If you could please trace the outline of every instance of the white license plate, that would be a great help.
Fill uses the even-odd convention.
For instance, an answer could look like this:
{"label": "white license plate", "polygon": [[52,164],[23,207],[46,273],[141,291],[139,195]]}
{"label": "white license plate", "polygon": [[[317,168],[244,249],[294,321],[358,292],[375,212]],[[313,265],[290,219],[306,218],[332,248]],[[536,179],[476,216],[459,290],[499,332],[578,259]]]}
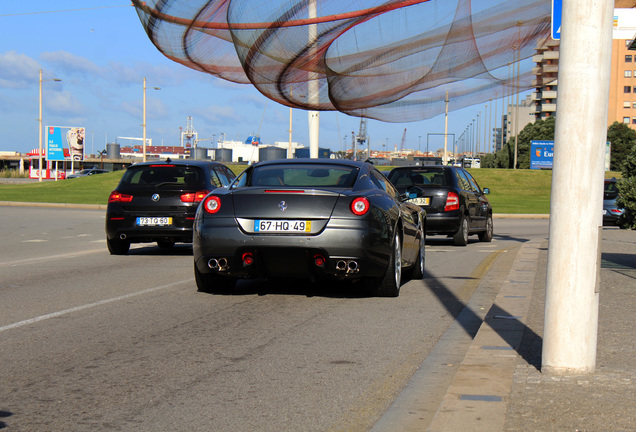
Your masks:
{"label": "white license plate", "polygon": [[172,225],[172,217],[137,217],[136,221],[138,226],[168,226]]}
{"label": "white license plate", "polygon": [[254,220],[254,232],[278,232],[282,233],[291,232],[304,232],[308,233],[311,232],[311,221],[301,220]]}
{"label": "white license plate", "polygon": [[407,200],[410,202],[417,205],[429,205],[430,202],[430,198],[426,197],[427,198],[414,198]]}

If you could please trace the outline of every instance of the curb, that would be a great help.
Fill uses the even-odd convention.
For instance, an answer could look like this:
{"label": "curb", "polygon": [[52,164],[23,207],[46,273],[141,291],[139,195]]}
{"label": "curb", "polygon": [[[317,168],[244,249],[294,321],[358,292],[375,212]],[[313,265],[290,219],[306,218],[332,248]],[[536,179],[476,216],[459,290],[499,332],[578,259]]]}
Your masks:
{"label": "curb", "polygon": [[101,210],[105,210],[108,206],[101,204],[86,204],[64,203],[49,203],[27,202],[0,201],[0,206],[19,207],[32,207],[55,208],[84,209]]}
{"label": "curb", "polygon": [[[59,208],[86,209],[92,209],[105,210],[108,206],[104,204],[84,204],[62,203],[50,203],[28,202],[0,201],[0,206],[27,207],[36,207]],[[493,218],[498,219],[547,219],[551,216],[548,214],[493,214]]]}

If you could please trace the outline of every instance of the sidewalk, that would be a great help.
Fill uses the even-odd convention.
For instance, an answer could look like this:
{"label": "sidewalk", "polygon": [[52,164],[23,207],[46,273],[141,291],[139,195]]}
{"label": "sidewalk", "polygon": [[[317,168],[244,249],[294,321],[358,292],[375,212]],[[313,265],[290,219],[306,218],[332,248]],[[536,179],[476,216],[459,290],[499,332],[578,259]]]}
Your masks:
{"label": "sidewalk", "polygon": [[[603,231],[598,343],[596,372],[588,375],[552,376],[541,372],[541,350],[547,258],[547,240],[535,240],[522,244],[515,256],[499,256],[462,312],[404,390],[374,428],[374,432],[405,431],[457,432],[462,431],[587,432],[600,431],[617,432],[636,431],[636,281],[636,232],[606,227]],[[466,323],[479,317],[480,325],[473,338]]]}

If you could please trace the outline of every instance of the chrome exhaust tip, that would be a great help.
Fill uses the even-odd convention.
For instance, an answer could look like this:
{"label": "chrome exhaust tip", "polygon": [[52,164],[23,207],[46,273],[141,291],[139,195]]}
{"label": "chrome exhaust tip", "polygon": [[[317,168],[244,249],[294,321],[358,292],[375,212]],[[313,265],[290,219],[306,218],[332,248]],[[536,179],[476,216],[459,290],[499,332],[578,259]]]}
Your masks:
{"label": "chrome exhaust tip", "polygon": [[122,233],[121,235],[120,233],[120,238],[121,240],[125,240],[127,237],[128,236],[124,233]]}
{"label": "chrome exhaust tip", "polygon": [[208,261],[208,267],[211,269],[215,269],[219,268],[219,265],[218,260],[217,260],[213,258]]}
{"label": "chrome exhaust tip", "polygon": [[228,263],[227,258],[222,257],[224,258],[218,258],[218,266],[220,271],[222,271],[227,270],[228,266]]}
{"label": "chrome exhaust tip", "polygon": [[347,267],[347,263],[343,260],[339,260],[336,264],[336,270],[341,271],[345,271]]}
{"label": "chrome exhaust tip", "polygon": [[347,273],[354,273],[358,272],[358,265],[356,261],[350,260],[352,261],[348,261],[347,266]]}

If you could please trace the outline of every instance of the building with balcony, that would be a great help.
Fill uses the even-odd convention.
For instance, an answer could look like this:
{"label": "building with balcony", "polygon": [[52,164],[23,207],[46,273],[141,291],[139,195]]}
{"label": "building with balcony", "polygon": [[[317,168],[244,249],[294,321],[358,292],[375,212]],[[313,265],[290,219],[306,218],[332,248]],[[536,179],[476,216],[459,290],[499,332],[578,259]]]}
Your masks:
{"label": "building with balcony", "polygon": [[535,92],[531,95],[532,105],[532,113],[536,120],[547,118],[556,115],[557,84],[557,80],[559,56],[559,41],[548,38],[539,43],[536,54],[532,57],[536,65],[533,69],[535,77],[533,84],[535,87]]}

